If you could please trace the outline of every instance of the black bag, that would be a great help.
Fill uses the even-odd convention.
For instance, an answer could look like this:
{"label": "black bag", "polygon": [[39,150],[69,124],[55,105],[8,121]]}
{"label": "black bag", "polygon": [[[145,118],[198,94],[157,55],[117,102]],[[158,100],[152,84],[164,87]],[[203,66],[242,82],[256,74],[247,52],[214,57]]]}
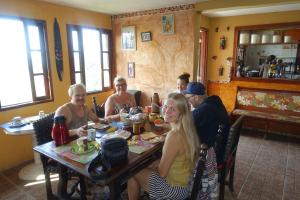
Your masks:
{"label": "black bag", "polygon": [[105,178],[107,174],[110,170],[113,167],[126,162],[128,159],[128,145],[126,140],[122,138],[110,138],[112,139],[108,139],[101,142],[101,150],[97,156],[97,157],[92,160],[88,168],[88,170],[90,174],[93,178],[98,179]]}

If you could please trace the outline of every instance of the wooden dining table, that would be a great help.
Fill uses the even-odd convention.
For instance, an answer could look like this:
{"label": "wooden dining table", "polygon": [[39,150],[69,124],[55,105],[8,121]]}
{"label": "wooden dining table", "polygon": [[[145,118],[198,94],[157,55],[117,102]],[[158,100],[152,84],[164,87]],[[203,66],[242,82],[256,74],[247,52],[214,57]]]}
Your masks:
{"label": "wooden dining table", "polygon": [[[62,156],[52,150],[56,147],[53,141],[32,148],[37,152],[59,163],[60,167],[60,175],[58,192],[58,196],[65,197],[67,193],[67,186],[68,176],[67,172],[69,168],[70,169],[78,173],[82,176],[90,180],[94,183],[100,186],[108,186],[110,190],[110,199],[112,200],[120,198],[121,191],[121,186],[126,183],[128,179],[132,177],[141,170],[147,167],[154,161],[160,158],[163,145],[163,142],[156,143],[141,154],[134,153],[129,151],[128,156],[128,161],[125,163],[112,168],[109,173],[105,177],[100,179],[96,179],[90,176],[88,169],[89,163],[85,164],[80,163]],[[81,199],[86,199],[86,189],[81,187]],[[159,135],[168,130],[160,130]]]}

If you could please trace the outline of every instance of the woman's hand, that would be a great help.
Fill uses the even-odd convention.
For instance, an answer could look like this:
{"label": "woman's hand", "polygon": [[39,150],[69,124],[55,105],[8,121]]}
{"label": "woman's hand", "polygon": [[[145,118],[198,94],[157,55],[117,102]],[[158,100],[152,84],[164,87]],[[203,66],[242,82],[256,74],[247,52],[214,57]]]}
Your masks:
{"label": "woman's hand", "polygon": [[87,127],[89,126],[85,125],[81,127],[80,126],[77,130],[76,128],[76,135],[78,135],[80,137],[88,135],[87,134]]}

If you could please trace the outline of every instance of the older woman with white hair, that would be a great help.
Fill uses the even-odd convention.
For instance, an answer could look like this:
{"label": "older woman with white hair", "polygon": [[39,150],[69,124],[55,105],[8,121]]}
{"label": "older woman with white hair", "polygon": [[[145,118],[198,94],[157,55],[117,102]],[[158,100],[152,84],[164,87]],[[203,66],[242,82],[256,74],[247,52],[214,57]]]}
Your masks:
{"label": "older woman with white hair", "polygon": [[83,136],[87,134],[87,123],[90,119],[91,120],[96,123],[100,121],[98,117],[85,105],[86,91],[86,87],[82,84],[74,84],[69,87],[68,92],[71,101],[61,106],[56,110],[55,115],[56,116],[64,116],[66,119],[66,123],[69,130],[69,132],[71,136],[75,135],[79,136]]}
{"label": "older woman with white hair", "polygon": [[105,119],[110,120],[108,121],[114,120],[118,120],[120,116],[119,114],[123,112],[129,112],[129,108],[137,106],[135,101],[134,96],[127,92],[127,83],[125,78],[118,76],[114,79],[114,84],[116,91],[116,93],[115,93],[108,97],[108,98],[105,104]]}

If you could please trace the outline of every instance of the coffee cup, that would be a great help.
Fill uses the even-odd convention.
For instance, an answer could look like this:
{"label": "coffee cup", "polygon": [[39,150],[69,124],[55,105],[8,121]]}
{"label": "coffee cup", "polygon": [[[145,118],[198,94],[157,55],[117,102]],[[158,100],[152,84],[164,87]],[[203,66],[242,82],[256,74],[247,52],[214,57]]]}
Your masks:
{"label": "coffee cup", "polygon": [[96,138],[96,130],[94,129],[88,129],[87,132],[88,132],[87,137],[89,141],[94,141]]}

